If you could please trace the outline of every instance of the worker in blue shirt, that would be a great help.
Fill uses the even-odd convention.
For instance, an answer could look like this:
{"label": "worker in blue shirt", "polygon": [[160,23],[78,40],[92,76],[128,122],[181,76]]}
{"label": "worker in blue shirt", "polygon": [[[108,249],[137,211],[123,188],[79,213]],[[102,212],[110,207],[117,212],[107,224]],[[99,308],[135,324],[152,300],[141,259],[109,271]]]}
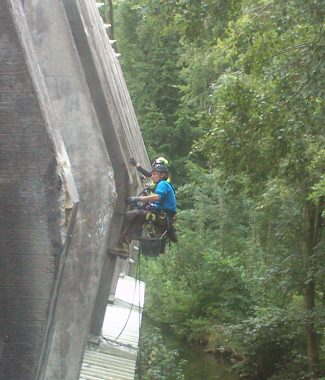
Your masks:
{"label": "worker in blue shirt", "polygon": [[[149,171],[144,168],[138,163],[136,161],[134,158],[135,157],[131,157],[127,160],[131,163],[130,164],[136,167],[137,171],[146,177],[148,177],[148,178],[152,176],[152,169]],[[168,160],[164,157],[161,156],[161,157],[156,158],[152,163],[152,168],[156,167],[157,166],[163,165],[167,167],[169,166],[169,164]]]}
{"label": "worker in blue shirt", "polygon": [[[169,163],[167,159],[166,158],[161,156],[161,157],[156,158],[152,163],[152,167],[153,168],[149,171],[144,168],[138,163],[137,163],[133,157],[129,157],[129,163],[136,167],[137,171],[143,175],[147,178],[150,178],[149,182],[147,182],[144,189],[141,194],[142,195],[150,195],[154,193],[155,187],[156,185],[152,179],[152,169],[156,167],[162,165],[168,168]],[[169,183],[171,182],[170,178],[166,178]]]}
{"label": "worker in blue shirt", "polygon": [[153,212],[157,217],[157,224],[159,224],[167,230],[167,234],[171,241],[176,242],[177,240],[174,224],[176,212],[176,200],[175,191],[173,185],[167,181],[169,174],[167,167],[164,165],[159,165],[152,168],[152,179],[156,186],[154,194],[144,196],[130,197],[127,199],[128,203],[142,205],[144,206],[127,212],[126,219],[127,224],[121,236],[121,242],[129,243],[136,233],[138,237],[142,229],[142,226],[145,222],[148,214]]}

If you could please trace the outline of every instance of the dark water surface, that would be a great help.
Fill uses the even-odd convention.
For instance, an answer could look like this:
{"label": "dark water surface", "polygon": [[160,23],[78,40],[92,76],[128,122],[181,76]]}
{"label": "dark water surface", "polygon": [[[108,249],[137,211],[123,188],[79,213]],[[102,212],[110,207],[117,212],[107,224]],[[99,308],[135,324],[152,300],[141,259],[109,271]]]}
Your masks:
{"label": "dark water surface", "polygon": [[147,318],[143,318],[143,328],[145,329],[151,327],[158,327],[161,331],[164,341],[164,343],[169,350],[178,350],[181,359],[185,359],[187,362],[184,369],[185,380],[239,380],[238,376],[230,372],[230,364],[222,360],[217,359],[214,355],[204,352],[204,348],[198,345],[190,344],[183,340],[178,338],[170,329],[156,324]]}

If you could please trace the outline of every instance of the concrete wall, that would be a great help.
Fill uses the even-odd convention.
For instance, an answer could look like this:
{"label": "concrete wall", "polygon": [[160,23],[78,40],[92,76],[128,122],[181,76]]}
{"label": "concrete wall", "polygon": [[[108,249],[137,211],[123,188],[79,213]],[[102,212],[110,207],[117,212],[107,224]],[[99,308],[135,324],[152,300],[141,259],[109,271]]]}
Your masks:
{"label": "concrete wall", "polygon": [[0,93],[0,163],[1,197],[4,201],[0,223],[2,251],[0,259],[0,308],[5,311],[0,313],[0,379],[12,380],[28,379],[69,380],[78,379],[84,349],[90,327],[99,334],[109,292],[114,286],[118,258],[110,254],[110,249],[116,247],[122,227],[126,206],[124,198],[139,191],[140,183],[134,169],[127,164],[127,157],[132,155],[145,164],[149,164],[146,152],[120,67],[112,49],[94,0],[1,0],[0,5],[0,78],[5,87]]}

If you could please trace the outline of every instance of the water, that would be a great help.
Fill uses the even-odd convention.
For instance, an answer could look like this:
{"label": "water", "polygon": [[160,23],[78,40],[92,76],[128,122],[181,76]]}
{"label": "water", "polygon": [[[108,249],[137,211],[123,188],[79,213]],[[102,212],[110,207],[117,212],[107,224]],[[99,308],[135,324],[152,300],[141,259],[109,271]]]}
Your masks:
{"label": "water", "polygon": [[180,359],[185,359],[187,363],[184,369],[185,380],[239,380],[238,376],[230,372],[230,364],[223,360],[218,360],[215,356],[204,351],[202,346],[191,344],[179,338],[168,328],[161,326],[159,326],[147,318],[143,318],[143,328],[145,329],[149,327],[159,327],[163,335],[164,343],[169,350],[177,350],[180,355]]}
{"label": "water", "polygon": [[185,380],[236,380],[239,378],[230,372],[230,365],[223,360],[219,360],[213,355],[205,352],[203,347],[198,345],[190,344],[179,339],[169,331],[163,331],[163,334],[166,346],[170,349],[177,349],[180,355],[180,358],[185,359],[187,363],[184,369]]}

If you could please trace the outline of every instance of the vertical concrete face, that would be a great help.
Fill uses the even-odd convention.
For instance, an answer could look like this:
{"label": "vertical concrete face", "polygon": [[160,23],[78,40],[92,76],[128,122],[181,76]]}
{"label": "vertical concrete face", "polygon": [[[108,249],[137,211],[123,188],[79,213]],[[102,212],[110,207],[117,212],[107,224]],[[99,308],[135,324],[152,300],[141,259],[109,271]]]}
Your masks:
{"label": "vertical concrete face", "polygon": [[[24,3],[24,10],[29,27],[33,45],[44,78],[54,114],[57,127],[61,132],[71,164],[73,174],[79,194],[80,200],[74,233],[72,237],[58,296],[53,336],[48,353],[47,362],[40,372],[40,378],[51,379],[77,379],[88,334],[89,326],[99,284],[100,276],[106,253],[108,233],[116,202],[115,184],[112,166],[107,150],[92,98],[85,79],[84,70],[71,33],[71,28],[61,2],[55,0],[25,1]],[[128,176],[124,169],[124,176]]]}
{"label": "vertical concrete face", "polygon": [[19,6],[8,0],[2,0],[0,4],[0,109],[1,113],[0,124],[0,194],[1,200],[0,223],[1,242],[0,269],[0,378],[11,380],[27,380],[36,378],[39,366],[48,345],[47,337],[51,335],[52,312],[56,301],[57,288],[68,240],[69,227],[77,199],[76,194],[71,194],[71,179],[66,176],[68,170],[63,168],[63,160],[64,148],[58,134],[53,134],[49,125],[51,118],[47,109],[46,95],[43,91],[42,81],[30,51],[30,41],[22,35],[25,25]]}
{"label": "vertical concrete face", "polygon": [[[110,45],[102,21],[99,17],[95,1],[79,0],[63,0],[64,6],[74,40],[84,71],[85,77],[93,102],[111,160],[114,172],[118,197],[108,240],[109,247],[113,247],[117,244],[122,227],[126,208],[125,199],[128,195],[137,193],[139,189],[139,184],[135,169],[128,171],[127,158],[132,155],[145,164],[149,165],[147,155],[121,70],[120,66]],[[115,287],[117,279],[117,270],[112,271],[112,258],[107,254],[105,261],[90,331],[94,335],[99,336],[110,290]]]}

